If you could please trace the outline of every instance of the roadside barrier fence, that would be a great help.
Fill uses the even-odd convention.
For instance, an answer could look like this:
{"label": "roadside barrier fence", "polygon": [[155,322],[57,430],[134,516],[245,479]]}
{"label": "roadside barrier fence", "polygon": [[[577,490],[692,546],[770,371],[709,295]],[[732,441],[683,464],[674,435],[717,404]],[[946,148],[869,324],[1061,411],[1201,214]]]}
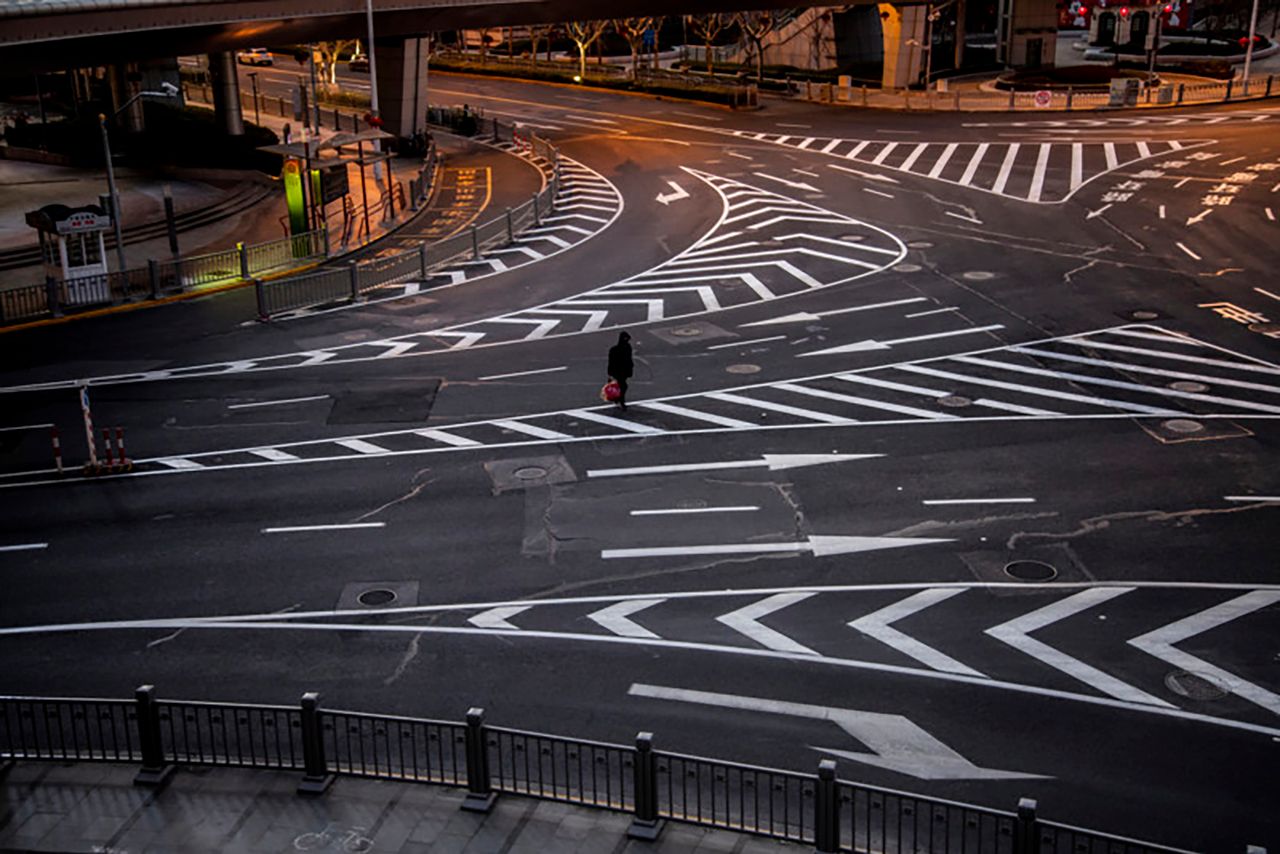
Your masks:
{"label": "roadside barrier fence", "polygon": [[1015,811],[1002,811],[838,780],[834,760],[821,760],[816,776],[656,750],[652,733],[639,732],[632,747],[489,726],[481,709],[470,709],[462,723],[324,709],[315,693],[304,694],[296,707],[157,699],[152,685],[138,687],[133,700],[0,696],[0,760],[138,763],[137,785],[163,786],[177,766],[223,766],[299,772],[298,794],[321,795],[338,775],[467,788],[463,809],[486,812],[500,793],[631,813],[630,837],[655,840],[667,820],[747,833],[813,846],[817,851],[952,854],[1187,854],[1176,849],[1042,820],[1034,800],[1021,798]]}
{"label": "roadside barrier fence", "polygon": [[560,184],[559,155],[556,148],[536,135],[524,133],[514,126],[470,112],[433,108],[428,118],[433,123],[455,127],[464,118],[475,122],[474,127],[495,142],[515,142],[529,146],[535,158],[541,159],[549,176],[544,188],[527,202],[506,210],[502,215],[438,241],[395,254],[303,275],[255,282],[258,318],[264,321],[285,312],[340,302],[359,300],[373,290],[403,281],[429,278],[434,270],[462,260],[479,260],[486,251],[512,243],[526,230],[537,225],[552,212]]}

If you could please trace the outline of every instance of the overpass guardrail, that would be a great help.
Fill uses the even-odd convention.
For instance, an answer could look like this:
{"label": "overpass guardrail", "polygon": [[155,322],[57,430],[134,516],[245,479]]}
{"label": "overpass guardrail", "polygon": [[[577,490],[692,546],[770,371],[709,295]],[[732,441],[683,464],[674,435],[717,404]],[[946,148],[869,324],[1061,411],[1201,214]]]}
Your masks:
{"label": "overpass guardrail", "polygon": [[[395,254],[302,275],[255,282],[258,319],[265,321],[287,312],[336,303],[357,301],[376,289],[407,280],[429,278],[433,271],[462,260],[479,260],[486,251],[510,244],[526,230],[537,225],[553,211],[560,184],[558,149],[535,135],[522,133],[516,126],[468,112],[468,127],[488,136],[495,142],[506,142],[528,147],[532,154],[546,162],[549,176],[545,186],[527,202],[507,210],[501,215],[446,238]],[[436,109],[430,115],[435,123],[455,125],[456,114]]]}
{"label": "overpass guardrail", "polygon": [[1178,849],[1043,820],[1033,799],[1022,798],[1014,811],[1004,811],[838,780],[834,760],[822,760],[815,775],[656,750],[652,733],[640,732],[630,746],[490,726],[479,708],[469,710],[463,722],[445,721],[325,709],[315,693],[304,694],[297,706],[161,700],[151,685],[143,685],[131,700],[0,696],[0,761],[106,762],[140,764],[136,785],[162,786],[177,766],[218,766],[299,772],[298,794],[321,795],[338,775],[467,788],[463,809],[486,812],[498,795],[514,795],[632,814],[628,837],[653,840],[666,820],[747,833],[812,846],[819,852],[860,852],[954,854],[1187,854]]}

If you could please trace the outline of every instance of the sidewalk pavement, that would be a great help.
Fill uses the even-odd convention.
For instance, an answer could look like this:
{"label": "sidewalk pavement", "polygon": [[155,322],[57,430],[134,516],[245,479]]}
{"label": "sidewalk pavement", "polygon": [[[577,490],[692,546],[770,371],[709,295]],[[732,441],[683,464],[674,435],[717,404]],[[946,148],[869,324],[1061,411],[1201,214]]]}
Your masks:
{"label": "sidewalk pavement", "polygon": [[500,796],[488,815],[461,811],[465,790],[421,784],[339,778],[324,796],[308,797],[295,794],[301,773],[219,768],[183,768],[159,791],[132,785],[137,766],[114,764],[21,762],[0,775],[0,850],[108,854],[280,854],[297,851],[393,852],[399,854],[671,854],[733,852],[740,854],[788,854],[812,849],[765,838],[668,822],[656,843],[628,840],[629,815],[515,796]]}

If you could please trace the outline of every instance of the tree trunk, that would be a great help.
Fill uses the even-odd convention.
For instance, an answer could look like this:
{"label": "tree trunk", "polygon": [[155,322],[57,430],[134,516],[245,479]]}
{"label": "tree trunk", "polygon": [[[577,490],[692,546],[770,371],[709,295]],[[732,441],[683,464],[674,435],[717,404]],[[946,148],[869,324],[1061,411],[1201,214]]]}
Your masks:
{"label": "tree trunk", "polygon": [[633,80],[638,78],[638,50],[635,42],[631,42],[632,60],[632,76]]}
{"label": "tree trunk", "polygon": [[585,71],[586,59],[587,45],[582,43],[578,43],[580,54],[579,76],[584,79],[586,75]]}
{"label": "tree trunk", "polygon": [[712,48],[710,40],[707,40],[705,44],[707,71],[709,75],[713,73]]}

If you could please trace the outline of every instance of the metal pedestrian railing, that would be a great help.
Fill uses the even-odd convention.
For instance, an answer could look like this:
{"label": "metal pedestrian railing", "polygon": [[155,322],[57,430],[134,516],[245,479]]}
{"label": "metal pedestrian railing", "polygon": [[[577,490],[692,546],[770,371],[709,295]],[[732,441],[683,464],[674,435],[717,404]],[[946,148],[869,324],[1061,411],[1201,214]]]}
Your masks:
{"label": "metal pedestrian railing", "polygon": [[320,794],[340,775],[467,788],[463,809],[486,812],[501,793],[631,813],[630,837],[654,840],[667,820],[748,833],[808,845],[820,852],[867,852],[909,854],[1187,854],[1181,850],[1039,819],[1035,802],[1025,798],[1010,812],[837,780],[835,761],[823,759],[815,775],[653,750],[653,734],[641,732],[631,747],[486,725],[482,709],[470,709],[463,723],[323,709],[316,693],[304,694],[297,707],[162,700],[145,684],[128,700],[0,696],[0,760],[27,760],[140,763],[136,784],[161,786],[179,764],[300,771],[299,794]]}
{"label": "metal pedestrian railing", "polygon": [[[379,288],[414,279],[428,280],[434,271],[459,262],[478,261],[487,252],[511,244],[526,230],[537,225],[552,212],[560,186],[558,150],[548,142],[532,134],[526,134],[514,126],[468,113],[494,142],[505,142],[527,146],[534,157],[541,160],[548,177],[545,187],[527,202],[507,210],[501,215],[444,239],[396,254],[377,257],[342,268],[311,274],[256,282],[258,319],[265,321],[284,313],[331,304],[357,301]],[[452,113],[433,107],[434,119],[447,124]]]}

